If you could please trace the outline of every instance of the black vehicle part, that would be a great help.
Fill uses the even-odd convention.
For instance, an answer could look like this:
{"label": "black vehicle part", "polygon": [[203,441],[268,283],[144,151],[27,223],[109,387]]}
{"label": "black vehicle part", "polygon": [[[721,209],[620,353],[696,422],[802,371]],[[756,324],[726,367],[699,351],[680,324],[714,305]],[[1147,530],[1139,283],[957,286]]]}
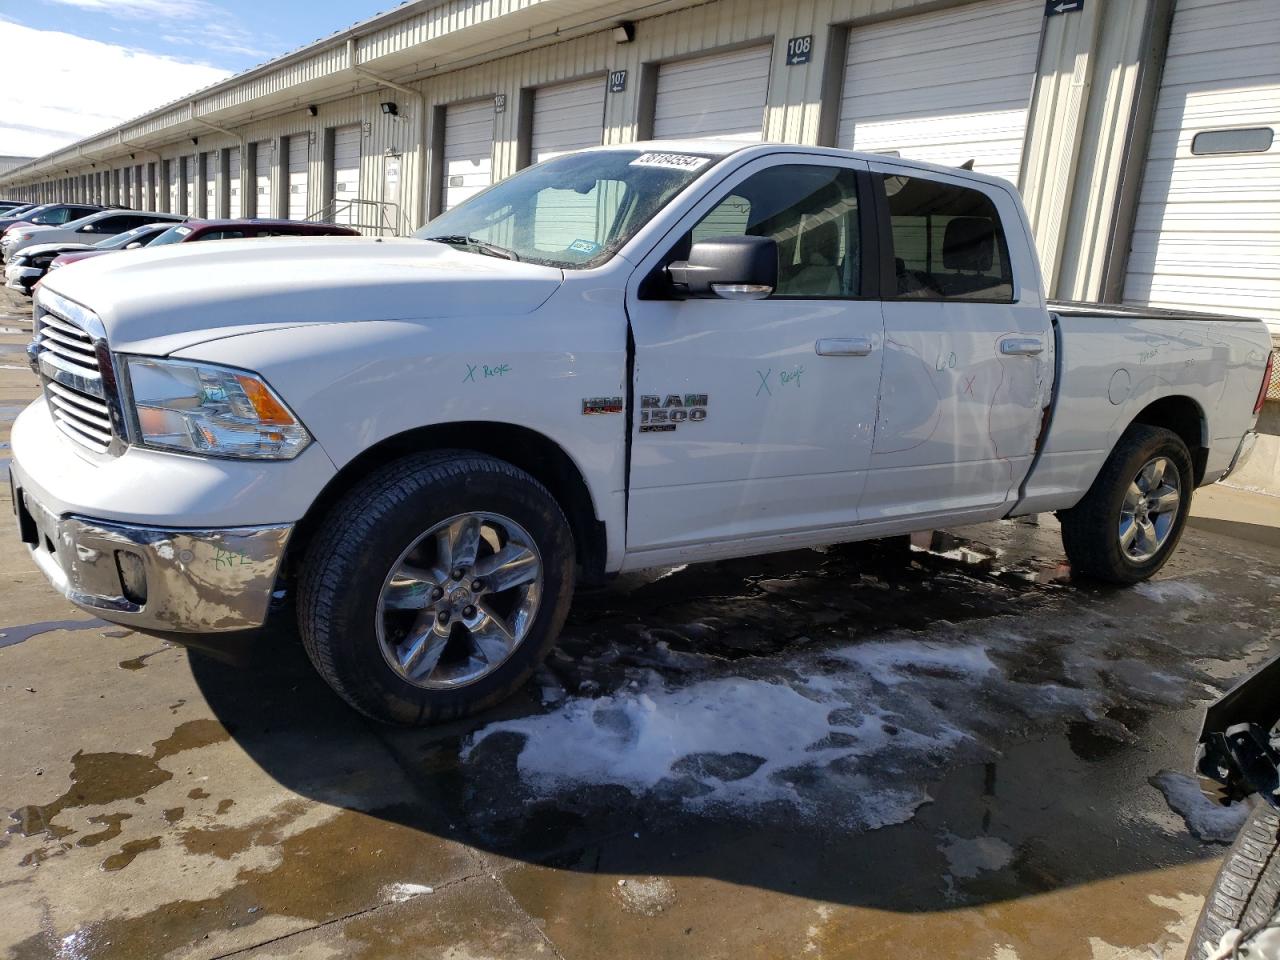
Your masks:
{"label": "black vehicle part", "polygon": [[1256,792],[1272,807],[1280,809],[1280,744],[1274,732],[1280,724],[1280,656],[1255,672],[1209,707],[1206,713],[1196,757],[1196,769],[1206,794],[1219,802],[1228,803]]}

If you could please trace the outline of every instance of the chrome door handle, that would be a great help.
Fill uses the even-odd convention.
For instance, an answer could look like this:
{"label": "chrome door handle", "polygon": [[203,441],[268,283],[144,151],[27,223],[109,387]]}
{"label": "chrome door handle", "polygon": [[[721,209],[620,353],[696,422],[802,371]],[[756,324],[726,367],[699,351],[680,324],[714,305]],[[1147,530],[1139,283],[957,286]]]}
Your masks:
{"label": "chrome door handle", "polygon": [[867,338],[824,338],[815,341],[815,352],[821,356],[851,356],[855,357],[868,356],[872,351],[872,341]]}
{"label": "chrome door handle", "polygon": [[1039,338],[1008,338],[1000,341],[1000,351],[1003,355],[1016,356],[1033,356],[1042,353],[1044,349],[1044,343]]}

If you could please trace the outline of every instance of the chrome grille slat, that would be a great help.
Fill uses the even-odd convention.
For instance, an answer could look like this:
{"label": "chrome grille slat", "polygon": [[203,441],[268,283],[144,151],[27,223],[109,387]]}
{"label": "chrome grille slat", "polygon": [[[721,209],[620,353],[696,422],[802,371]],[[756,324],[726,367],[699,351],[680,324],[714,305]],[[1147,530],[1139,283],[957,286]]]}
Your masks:
{"label": "chrome grille slat", "polygon": [[58,416],[55,412],[54,421],[62,432],[76,441],[100,453],[106,453],[110,445],[110,436],[104,438],[101,433],[82,426],[74,421]]}
{"label": "chrome grille slat", "polygon": [[48,399],[51,406],[56,412],[82,421],[98,430],[104,431],[109,437],[112,429],[109,414],[104,407],[100,412],[92,410],[58,394],[52,393]]}
{"label": "chrome grille slat", "polygon": [[53,411],[56,419],[61,422],[87,435],[92,436],[106,444],[110,444],[111,436],[109,430],[75,414],[74,408],[59,406],[54,406]]}
{"label": "chrome grille slat", "polygon": [[56,296],[52,298],[58,312],[52,311],[45,297],[38,298],[35,331],[36,359],[44,385],[46,401],[55,424],[63,434],[82,447],[99,454],[118,452],[115,419],[99,355],[101,330],[94,333],[84,328],[81,323],[92,323],[91,329],[100,328],[100,324],[92,314],[77,305]]}
{"label": "chrome grille slat", "polygon": [[74,338],[57,330],[50,325],[40,331],[42,345],[47,345],[50,349],[73,352],[91,357],[95,355],[95,350],[91,343]]}

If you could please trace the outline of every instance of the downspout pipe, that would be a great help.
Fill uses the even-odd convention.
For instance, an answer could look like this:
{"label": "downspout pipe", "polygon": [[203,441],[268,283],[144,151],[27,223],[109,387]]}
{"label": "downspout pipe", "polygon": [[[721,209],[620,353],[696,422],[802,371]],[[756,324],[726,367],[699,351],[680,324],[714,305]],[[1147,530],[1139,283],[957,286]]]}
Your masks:
{"label": "downspout pipe", "polygon": [[356,38],[352,37],[346,41],[348,63],[351,70],[358,76],[366,78],[382,86],[407,94],[417,100],[418,127],[417,144],[417,197],[414,229],[425,224],[428,218],[428,199],[429,191],[427,187],[428,135],[427,98],[425,93],[381,76],[359,65],[357,61],[357,49]]}

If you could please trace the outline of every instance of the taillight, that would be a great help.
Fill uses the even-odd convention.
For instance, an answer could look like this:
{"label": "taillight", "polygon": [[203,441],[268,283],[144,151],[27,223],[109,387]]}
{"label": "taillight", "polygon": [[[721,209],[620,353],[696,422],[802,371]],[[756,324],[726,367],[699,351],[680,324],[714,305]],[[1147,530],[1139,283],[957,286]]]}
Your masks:
{"label": "taillight", "polygon": [[1263,408],[1267,395],[1273,372],[1275,360],[1275,353],[1273,351],[1269,353],[1258,395],[1253,412],[1255,415],[1259,415]]}

